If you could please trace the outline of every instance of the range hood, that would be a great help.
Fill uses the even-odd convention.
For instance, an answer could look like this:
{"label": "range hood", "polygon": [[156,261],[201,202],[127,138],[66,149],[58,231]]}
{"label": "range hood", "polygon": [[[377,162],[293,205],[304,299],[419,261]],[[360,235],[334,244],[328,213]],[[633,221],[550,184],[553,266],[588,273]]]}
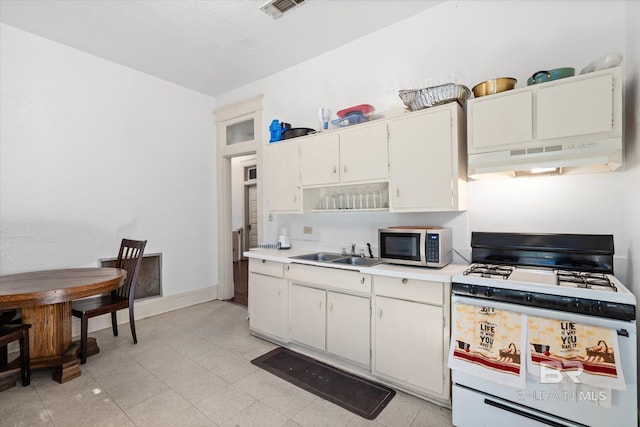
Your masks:
{"label": "range hood", "polygon": [[549,171],[564,174],[613,171],[623,164],[622,94],[623,84],[620,66],[539,84],[469,100],[467,106],[468,132],[468,176],[476,179],[488,174],[497,174],[514,176],[533,175],[532,171]]}
{"label": "range hood", "polygon": [[620,167],[623,161],[622,137],[548,145],[542,145],[531,148],[514,149],[474,154],[468,154],[468,176],[477,180],[486,174],[497,174],[511,176],[535,175],[537,171],[565,174],[612,171]]}

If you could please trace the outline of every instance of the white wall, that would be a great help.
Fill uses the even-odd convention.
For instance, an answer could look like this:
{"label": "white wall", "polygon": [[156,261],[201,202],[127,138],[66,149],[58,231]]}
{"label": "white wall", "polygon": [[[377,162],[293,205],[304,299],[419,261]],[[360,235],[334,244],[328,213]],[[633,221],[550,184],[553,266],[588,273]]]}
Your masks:
{"label": "white wall", "polygon": [[[328,107],[334,112],[352,105],[371,103],[380,112],[404,107],[396,94],[399,89],[422,86],[430,79],[462,72],[469,87],[487,79],[506,76],[518,78],[518,87],[526,86],[526,79],[538,70],[570,66],[579,71],[590,62],[612,52],[625,53],[627,80],[631,71],[637,76],[638,44],[626,46],[632,37],[627,35],[638,20],[637,5],[632,1],[450,1],[302,64],[216,98],[218,105],[230,104],[260,94],[264,95],[264,130],[275,117],[296,127],[305,126],[317,128],[317,112],[320,107]],[[467,212],[456,214],[339,214],[277,215],[270,224],[265,216],[265,240],[274,240],[281,225],[289,226],[294,243],[303,244],[310,240],[341,245],[353,241],[363,244],[376,238],[375,230],[381,225],[421,223],[454,226],[454,246],[460,250],[468,248],[471,230],[570,233],[613,233],[616,246],[616,273],[639,293],[640,274],[632,275],[630,259],[634,258],[637,271],[639,246],[637,218],[640,202],[638,192],[638,155],[635,147],[636,154],[628,154],[627,167],[613,173],[507,180],[469,182],[469,208]],[[302,226],[313,226],[313,235],[302,234]],[[628,124],[626,134],[634,133],[636,123]],[[627,145],[637,145],[637,137],[627,140]],[[631,17],[625,16],[628,8],[636,11]]]}
{"label": "white wall", "polygon": [[0,134],[0,273],[5,274],[38,269],[96,266],[99,258],[115,256],[122,237],[148,240],[147,253],[163,252],[163,291],[165,296],[216,286],[217,268],[215,190],[215,130],[212,98],[5,25],[0,25],[0,79],[1,109]]}

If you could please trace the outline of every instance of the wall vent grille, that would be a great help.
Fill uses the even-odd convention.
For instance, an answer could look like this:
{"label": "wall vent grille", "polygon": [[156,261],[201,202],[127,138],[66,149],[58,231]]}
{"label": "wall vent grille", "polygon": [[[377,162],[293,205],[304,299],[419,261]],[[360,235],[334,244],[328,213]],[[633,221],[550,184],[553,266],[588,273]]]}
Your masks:
{"label": "wall vent grille", "polygon": [[295,8],[305,3],[305,0],[271,0],[261,6],[260,9],[274,19],[277,19],[289,12]]}

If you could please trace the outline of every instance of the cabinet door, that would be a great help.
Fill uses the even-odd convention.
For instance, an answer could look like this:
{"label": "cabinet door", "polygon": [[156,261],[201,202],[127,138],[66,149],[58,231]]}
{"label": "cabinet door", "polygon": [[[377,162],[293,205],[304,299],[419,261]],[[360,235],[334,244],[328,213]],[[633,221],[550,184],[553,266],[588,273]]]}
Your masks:
{"label": "cabinet door", "polygon": [[332,184],[339,182],[339,133],[329,133],[324,135],[319,135],[305,138],[300,144],[301,183],[306,186]]}
{"label": "cabinet door", "polygon": [[375,327],[374,374],[380,374],[411,385],[419,387],[437,395],[445,395],[444,375],[445,363],[443,350],[444,346],[443,308],[436,306],[377,296],[375,296]]}
{"label": "cabinet door", "polygon": [[285,334],[284,287],[284,279],[255,273],[249,273],[249,302],[250,328],[284,340]]}
{"label": "cabinet door", "polygon": [[346,183],[388,179],[388,155],[387,132],[387,124],[383,122],[350,130],[345,130],[340,133],[340,182]]}
{"label": "cabinet door", "polygon": [[613,129],[613,74],[566,83],[564,82],[548,87],[539,89],[537,95],[537,133],[538,139],[548,139],[609,132]]}
{"label": "cabinet door", "polygon": [[514,94],[505,94],[493,95],[485,99],[481,98],[475,100],[469,104],[468,125],[470,129],[469,133],[468,150],[469,154],[480,153],[490,151],[495,151],[495,147],[503,145],[531,141],[533,137],[532,104],[532,93],[528,91]]}
{"label": "cabinet door", "polygon": [[325,349],[325,335],[326,319],[325,315],[326,299],[326,291],[294,284],[292,284],[290,290],[290,336],[292,340],[315,348],[324,351]]}
{"label": "cabinet door", "polygon": [[389,122],[390,138],[389,142],[391,167],[390,176],[390,208],[395,209],[434,210],[447,210],[453,208],[453,160],[452,148],[453,138],[451,109],[437,111],[408,117]]}
{"label": "cabinet door", "polygon": [[369,366],[370,352],[370,298],[355,296],[332,292],[328,292],[327,299],[327,351],[338,356]]}
{"label": "cabinet door", "polygon": [[268,211],[298,212],[302,210],[302,206],[300,192],[300,181],[299,150],[298,143],[294,141],[285,141],[283,142],[271,144],[265,147],[265,171],[267,194]]}

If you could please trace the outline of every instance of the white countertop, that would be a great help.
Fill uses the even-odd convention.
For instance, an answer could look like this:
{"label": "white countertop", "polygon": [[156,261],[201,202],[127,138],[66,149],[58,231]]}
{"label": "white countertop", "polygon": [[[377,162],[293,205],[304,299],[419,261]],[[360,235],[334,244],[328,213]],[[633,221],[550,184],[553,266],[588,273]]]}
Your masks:
{"label": "white countertop", "polygon": [[249,258],[260,259],[270,261],[286,263],[295,263],[319,266],[329,268],[334,268],[359,271],[365,274],[399,277],[419,280],[450,281],[453,275],[459,274],[467,268],[468,264],[450,264],[442,268],[430,268],[398,265],[383,263],[372,266],[355,266],[297,259],[293,259],[290,257],[318,252],[319,251],[296,249],[279,250],[277,249],[251,249],[250,251],[246,251],[242,254]]}

